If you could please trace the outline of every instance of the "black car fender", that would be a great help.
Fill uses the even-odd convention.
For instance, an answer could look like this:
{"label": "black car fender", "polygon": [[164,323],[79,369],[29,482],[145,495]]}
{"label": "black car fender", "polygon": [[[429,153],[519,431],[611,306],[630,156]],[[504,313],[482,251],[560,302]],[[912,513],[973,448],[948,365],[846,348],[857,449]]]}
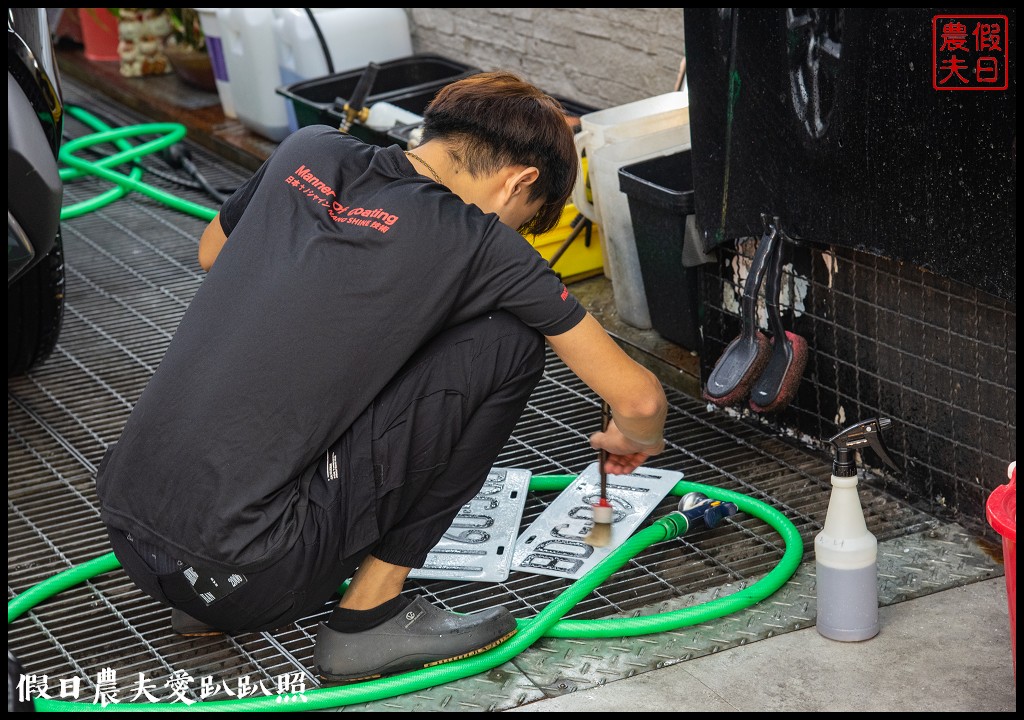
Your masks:
{"label": "black car fender", "polygon": [[[57,159],[30,102],[13,76],[8,71],[8,211],[9,215],[8,282],[12,281],[30,264],[34,257],[41,257],[51,250],[58,232],[63,185],[60,177]],[[12,249],[20,260],[16,263],[10,262]],[[17,239],[20,247],[11,248],[13,237]]]}

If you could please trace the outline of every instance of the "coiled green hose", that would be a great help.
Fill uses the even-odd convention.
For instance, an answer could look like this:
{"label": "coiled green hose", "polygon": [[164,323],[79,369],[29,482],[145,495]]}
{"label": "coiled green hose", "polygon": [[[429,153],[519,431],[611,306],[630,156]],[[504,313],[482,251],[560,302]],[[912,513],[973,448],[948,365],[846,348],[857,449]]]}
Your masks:
{"label": "coiled green hose", "polygon": [[[281,697],[256,697],[185,704],[110,704],[104,707],[95,704],[39,698],[33,700],[36,711],[61,712],[104,711],[217,711],[240,712],[314,710],[331,708],[393,697],[482,673],[506,662],[528,648],[541,637],[567,637],[600,638],[642,635],[668,631],[704,622],[742,610],[772,595],[796,572],[803,555],[803,542],[797,529],[785,515],[759,500],[728,490],[680,480],[670,493],[679,497],[694,491],[716,500],[735,503],[738,510],[764,521],[779,533],[785,544],[785,551],[777,566],[759,581],[732,594],[688,608],[641,617],[594,620],[564,620],[560,619],[623,565],[651,545],[676,538],[688,525],[679,511],[675,510],[629,538],[604,560],[562,592],[534,618],[518,620],[519,631],[512,638],[486,653],[446,664],[381,679],[343,686],[318,688],[303,692],[301,705],[281,701]],[[69,587],[120,567],[112,552],[50,578],[9,601],[8,624],[39,603]],[[577,476],[535,476],[529,485],[532,491],[563,491]]]}
{"label": "coiled green hose", "polygon": [[[178,123],[148,123],[113,129],[87,111],[77,106],[68,106],[68,113],[94,129],[94,133],[69,141],[62,146],[59,152],[59,160],[70,167],[60,169],[60,178],[66,182],[87,175],[93,175],[113,183],[115,187],[91,199],[62,208],[61,221],[99,209],[115,201],[131,190],[144,194],[175,209],[208,221],[215,217],[216,210],[179,197],[141,181],[141,169],[135,166],[128,175],[110,169],[145,155],[157,152],[180,141],[186,135],[187,127]],[[120,152],[95,162],[78,157],[75,153],[80,150],[108,142],[119,148]],[[162,136],[134,146],[126,142],[124,138],[158,134]]]}

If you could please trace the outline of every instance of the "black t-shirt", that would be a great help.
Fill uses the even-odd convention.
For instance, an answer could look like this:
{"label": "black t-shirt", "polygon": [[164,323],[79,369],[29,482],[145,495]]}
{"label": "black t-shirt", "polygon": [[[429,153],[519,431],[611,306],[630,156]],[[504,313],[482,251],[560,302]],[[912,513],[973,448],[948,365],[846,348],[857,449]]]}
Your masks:
{"label": "black t-shirt", "polygon": [[308,481],[317,459],[339,438],[418,348],[441,330],[497,309],[506,309],[545,335],[557,335],[574,327],[586,313],[532,245],[516,231],[416,172],[399,147],[377,148],[326,126],[308,126],[289,135],[259,170],[222,205],[219,218],[228,239],[182,319],[160,365],[135,406],[117,443],[109,448],[96,478],[104,522],[164,547],[183,560],[228,569],[255,570],[277,559],[297,538],[306,512]]}

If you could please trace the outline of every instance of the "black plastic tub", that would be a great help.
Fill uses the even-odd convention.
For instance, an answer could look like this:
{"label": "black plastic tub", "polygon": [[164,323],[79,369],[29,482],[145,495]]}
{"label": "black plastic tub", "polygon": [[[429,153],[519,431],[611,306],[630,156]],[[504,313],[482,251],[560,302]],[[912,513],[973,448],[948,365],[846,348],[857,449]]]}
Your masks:
{"label": "black plastic tub", "polygon": [[[399,95],[387,101],[412,112],[422,112],[432,99],[437,89],[415,91],[404,95]],[[413,124],[400,125],[387,132],[387,144],[398,144],[404,149],[408,149],[411,138],[422,125],[422,123],[411,123]],[[555,99],[559,101],[570,116],[577,118],[585,114],[598,111],[600,108],[595,108],[564,97],[552,95]],[[429,97],[424,96],[429,91]]]}
{"label": "black plastic tub", "polygon": [[[366,98],[367,105],[382,101],[389,102],[412,112],[421,112],[440,88],[454,81],[478,73],[481,69],[435,54],[423,53],[378,64],[378,72]],[[289,100],[294,110],[299,127],[317,124],[338,126],[343,119],[342,109],[349,99],[368,66],[304,81],[277,88],[276,92]]]}
{"label": "black plastic tub", "polygon": [[662,337],[691,350],[698,351],[700,347],[698,295],[699,267],[683,266],[683,247],[687,218],[694,213],[693,177],[690,151],[686,150],[624,166],[619,169],[619,188],[627,197],[631,220],[652,326]]}

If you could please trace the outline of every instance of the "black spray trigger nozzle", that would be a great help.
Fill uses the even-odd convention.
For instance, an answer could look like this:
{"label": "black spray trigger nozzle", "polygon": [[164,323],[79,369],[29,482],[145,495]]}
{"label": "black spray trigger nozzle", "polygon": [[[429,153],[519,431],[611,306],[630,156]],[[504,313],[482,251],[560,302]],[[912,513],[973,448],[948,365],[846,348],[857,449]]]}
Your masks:
{"label": "black spray trigger nozzle", "polygon": [[891,427],[892,421],[888,418],[872,418],[860,422],[848,427],[828,440],[836,450],[833,466],[833,474],[840,477],[850,477],[856,475],[854,451],[867,446],[871,447],[886,464],[899,473],[899,469],[889,455],[884,442],[883,433]]}

